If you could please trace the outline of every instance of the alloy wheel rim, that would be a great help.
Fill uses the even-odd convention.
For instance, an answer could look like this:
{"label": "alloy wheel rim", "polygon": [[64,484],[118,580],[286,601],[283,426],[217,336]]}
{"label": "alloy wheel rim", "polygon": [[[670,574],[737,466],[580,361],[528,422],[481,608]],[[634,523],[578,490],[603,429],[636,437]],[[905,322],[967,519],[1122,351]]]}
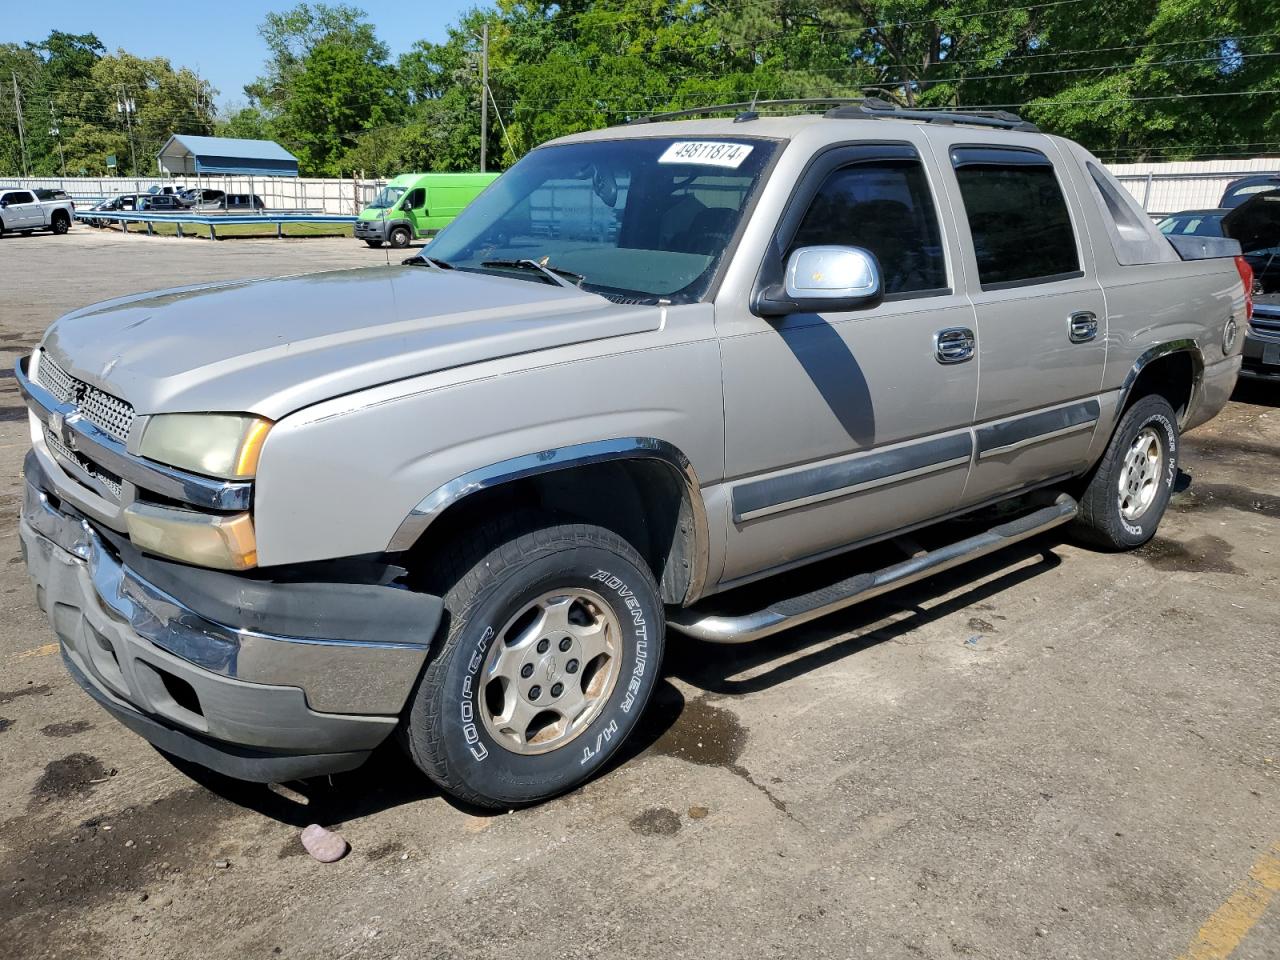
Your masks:
{"label": "alloy wheel rim", "polygon": [[1118,482],[1118,502],[1121,515],[1126,521],[1133,522],[1142,517],[1154,501],[1158,490],[1163,460],[1163,443],[1159,433],[1153,426],[1146,426],[1139,432],[1125,455]]}
{"label": "alloy wheel rim", "polygon": [[480,675],[481,683],[476,702],[485,729],[498,744],[515,753],[528,755],[543,754],[560,748],[580,734],[600,714],[616,687],[620,662],[620,625],[611,607],[598,593],[581,588],[548,591],[523,607],[496,635]]}

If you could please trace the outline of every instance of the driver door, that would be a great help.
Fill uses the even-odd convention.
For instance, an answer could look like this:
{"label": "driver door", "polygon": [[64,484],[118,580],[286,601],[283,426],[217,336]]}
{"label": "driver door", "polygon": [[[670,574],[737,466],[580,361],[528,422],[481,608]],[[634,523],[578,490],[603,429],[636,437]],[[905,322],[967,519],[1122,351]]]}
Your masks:
{"label": "driver door", "polygon": [[[852,145],[827,151],[814,160],[782,216],[768,255],[784,260],[795,248],[828,244],[863,247],[876,255],[884,283],[885,299],[874,307],[845,313],[803,313],[767,320],[717,300],[717,327],[721,335],[725,420],[725,458],[731,513],[722,582],[740,581],[926,521],[957,508],[969,472],[972,452],[971,427],[978,391],[974,310],[955,275],[960,259],[955,227],[930,186],[931,172],[912,143]],[[945,347],[967,337],[967,349]]]}
{"label": "driver door", "polygon": [[8,204],[5,210],[5,224],[8,229],[29,229],[42,225],[42,212],[32,193],[24,191],[9,193],[7,198]]}
{"label": "driver door", "polygon": [[421,238],[427,234],[427,190],[423,187],[418,187],[411,190],[401,205],[401,209],[409,221],[413,230],[415,238]]}

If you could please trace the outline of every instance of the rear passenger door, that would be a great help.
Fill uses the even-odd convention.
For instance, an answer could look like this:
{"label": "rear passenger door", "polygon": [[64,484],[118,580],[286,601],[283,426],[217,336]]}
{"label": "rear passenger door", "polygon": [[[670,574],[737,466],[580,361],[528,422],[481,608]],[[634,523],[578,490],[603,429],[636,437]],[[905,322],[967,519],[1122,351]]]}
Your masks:
{"label": "rear passenger door", "polygon": [[[758,282],[767,285],[794,248],[832,244],[863,247],[876,255],[886,296],[877,306],[852,312],[804,313],[766,320],[736,305],[736,290],[716,299],[724,384],[725,456],[731,511],[723,580],[733,581],[921,522],[957,507],[972,456],[970,430],[977,390],[978,367],[972,352],[973,308],[954,280],[957,239],[915,146],[904,142],[840,146],[815,156],[789,201],[766,253]],[[939,348],[939,334],[953,337],[950,347]]]}
{"label": "rear passenger door", "polygon": [[1085,233],[1077,199],[1044,150],[1029,146],[952,143],[948,148],[961,231],[970,234],[965,247],[970,296],[976,311],[980,377],[975,422],[975,465],[963,498],[968,505],[1079,470],[1085,465],[1093,431],[1099,417],[1099,402],[1106,352],[1105,300],[1083,240]]}

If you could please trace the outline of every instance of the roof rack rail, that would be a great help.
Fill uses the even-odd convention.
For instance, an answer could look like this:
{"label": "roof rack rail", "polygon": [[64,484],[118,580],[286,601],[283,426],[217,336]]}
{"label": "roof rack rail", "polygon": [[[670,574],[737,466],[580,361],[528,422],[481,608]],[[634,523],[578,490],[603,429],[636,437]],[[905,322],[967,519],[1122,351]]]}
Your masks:
{"label": "roof rack rail", "polygon": [[949,111],[903,108],[878,97],[843,98],[844,97],[761,100],[712,105],[644,116],[627,121],[626,126],[731,112],[736,113],[735,122],[746,122],[760,118],[759,109],[792,106],[828,107],[823,116],[833,119],[906,119],[939,124],[965,124],[1036,133],[1041,132],[1037,126],[1015,114],[1005,111]]}
{"label": "roof rack rail", "polygon": [[757,119],[759,115],[758,109],[785,106],[825,106],[831,108],[847,108],[863,103],[865,98],[830,97],[828,98],[809,98],[758,100],[743,102],[712,105],[644,116],[627,121],[626,125],[631,125],[663,121],[687,117],[704,116],[719,113],[737,112],[736,123]]}
{"label": "roof rack rail", "polygon": [[943,124],[965,124],[1036,133],[1041,132],[1037,126],[1015,114],[1005,111],[946,111],[903,108],[881,98],[869,97],[858,102],[856,106],[839,106],[827,111],[824,116],[835,119],[896,118]]}

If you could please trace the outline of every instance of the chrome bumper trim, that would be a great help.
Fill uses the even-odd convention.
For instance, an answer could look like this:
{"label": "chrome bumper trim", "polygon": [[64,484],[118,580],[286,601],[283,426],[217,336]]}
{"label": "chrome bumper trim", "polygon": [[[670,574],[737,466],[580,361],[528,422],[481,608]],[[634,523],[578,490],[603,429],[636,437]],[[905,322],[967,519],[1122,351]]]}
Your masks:
{"label": "chrome bumper trim", "polygon": [[137,575],[109,552],[90,523],[60,512],[45,493],[27,481],[21,525],[85,566],[96,598],[106,612],[144,640],[190,664],[217,675],[250,683],[300,687],[312,710],[337,713],[396,714],[401,710],[426,655],[427,644],[391,643],[285,637],[242,629],[208,620]]}
{"label": "chrome bumper trim", "polygon": [[46,423],[53,414],[61,416],[67,433],[73,441],[74,449],[116,475],[145,489],[201,508],[228,511],[247,511],[251,507],[253,484],[248,481],[224,481],[205,477],[132,456],[124,445],[82,417],[73,405],[59,402],[53,395],[29,378],[27,370],[30,357],[20,359],[14,368],[17,386],[29,409]]}

